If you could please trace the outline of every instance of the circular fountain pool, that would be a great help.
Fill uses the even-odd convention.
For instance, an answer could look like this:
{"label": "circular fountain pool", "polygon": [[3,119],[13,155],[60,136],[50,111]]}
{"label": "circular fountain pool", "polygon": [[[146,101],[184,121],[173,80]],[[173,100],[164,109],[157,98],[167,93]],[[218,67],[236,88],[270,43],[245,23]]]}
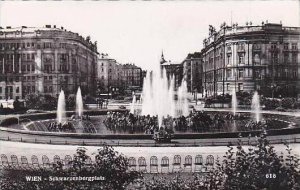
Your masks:
{"label": "circular fountain pool", "polygon": [[[108,123],[108,118],[105,112],[100,112],[96,115],[90,116],[90,120],[74,120],[68,119],[68,127],[51,127],[56,120],[54,119],[37,119],[43,117],[29,116],[23,116],[20,123],[9,126],[6,128],[11,128],[28,132],[32,131],[37,132],[65,133],[88,134],[98,134],[102,135],[121,134],[151,134],[147,128],[148,124],[139,122],[147,119],[146,117],[141,119],[132,125],[129,122],[125,123],[124,111],[122,112],[114,112],[119,113],[120,117],[111,118],[111,123]],[[231,115],[226,112],[216,112],[211,111],[202,113],[205,115],[200,115],[201,117],[196,118],[198,123],[189,122],[189,119],[185,119],[178,118],[176,121],[171,119],[171,122],[166,119],[164,127],[168,128],[170,124],[175,134],[224,133],[230,133],[250,131],[256,131],[262,129],[258,126],[254,125],[253,120],[250,113],[240,113],[238,118],[232,119]],[[263,114],[264,121],[267,127],[267,130],[299,127],[298,121],[292,116],[268,114]],[[180,123],[180,121],[185,121],[185,123]]]}

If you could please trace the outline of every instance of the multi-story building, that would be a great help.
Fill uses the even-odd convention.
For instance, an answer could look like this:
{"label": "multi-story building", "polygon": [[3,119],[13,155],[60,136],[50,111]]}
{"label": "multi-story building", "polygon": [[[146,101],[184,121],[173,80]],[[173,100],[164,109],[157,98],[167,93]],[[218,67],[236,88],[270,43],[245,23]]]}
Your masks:
{"label": "multi-story building", "polygon": [[142,75],[143,75],[142,70],[141,68],[133,64],[131,64],[127,63],[122,66],[122,75],[123,79],[122,84],[125,89],[127,88],[134,87],[142,87],[143,80]]}
{"label": "multi-story building", "polygon": [[236,23],[232,26],[227,26],[223,24],[218,32],[210,25],[210,34],[208,38],[204,40],[204,47],[201,52],[203,68],[203,85],[207,96],[213,95],[229,93],[234,89],[237,91],[248,91],[246,92],[258,91],[262,94],[269,96],[295,96],[300,93],[300,55],[299,51],[300,43],[300,27],[285,27],[280,24],[263,24],[260,26],[254,26],[248,25],[239,27]]}
{"label": "multi-story building", "polygon": [[111,58],[106,54],[101,54],[98,59],[97,70],[97,78],[98,90],[102,93],[106,93],[108,92],[116,94],[121,93],[121,91],[127,90],[132,87],[138,88],[142,87],[143,80],[143,76],[142,69],[133,64],[122,64],[118,63],[115,59]]}
{"label": "multi-story building", "polygon": [[66,94],[75,94],[78,87],[81,87],[83,94],[93,93],[95,88],[95,69],[97,61],[97,44],[91,42],[89,36],[85,39],[77,33],[70,32],[62,28],[56,28],[56,26],[47,25],[40,28],[22,26],[17,28],[7,27],[5,29],[0,27],[0,99],[10,99],[23,98],[28,94],[34,93],[39,94],[57,96],[62,88]]}
{"label": "multi-story building", "polygon": [[202,65],[202,61],[200,52],[196,52],[194,53],[190,53],[181,64],[182,64],[183,73],[183,77],[186,82],[187,82],[187,86],[188,92],[202,92],[203,89],[202,84],[202,73],[203,73],[202,69],[203,69]]}
{"label": "multi-story building", "polygon": [[177,89],[181,84],[183,77],[183,68],[181,63],[174,63],[170,61],[166,61],[164,57],[164,54],[162,53],[160,62],[161,68],[165,69],[166,70],[166,74],[169,80],[172,77],[174,77],[175,83],[175,89]]}
{"label": "multi-story building", "polygon": [[98,59],[97,68],[97,78],[98,90],[99,90],[103,93],[110,91],[118,91],[122,84],[122,65],[118,63],[115,59],[109,57],[108,54],[101,54]]}

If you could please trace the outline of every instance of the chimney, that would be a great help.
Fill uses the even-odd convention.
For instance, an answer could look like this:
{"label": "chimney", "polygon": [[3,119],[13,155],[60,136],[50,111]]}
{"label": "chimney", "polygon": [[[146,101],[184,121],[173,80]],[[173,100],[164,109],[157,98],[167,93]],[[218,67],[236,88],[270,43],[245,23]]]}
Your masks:
{"label": "chimney", "polygon": [[56,25],[54,25],[54,28],[56,28]]}
{"label": "chimney", "polygon": [[62,31],[64,28],[65,27],[61,27]]}
{"label": "chimney", "polygon": [[11,29],[11,26],[7,26],[6,29]]}
{"label": "chimney", "polygon": [[46,28],[51,28],[51,25],[45,25]]}

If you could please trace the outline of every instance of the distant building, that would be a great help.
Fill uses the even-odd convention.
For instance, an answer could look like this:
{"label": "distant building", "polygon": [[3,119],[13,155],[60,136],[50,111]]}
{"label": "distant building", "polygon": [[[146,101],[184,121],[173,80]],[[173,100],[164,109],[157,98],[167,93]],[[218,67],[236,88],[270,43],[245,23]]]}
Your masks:
{"label": "distant building", "polygon": [[62,88],[66,94],[75,94],[79,86],[81,87],[83,94],[93,94],[95,87],[95,71],[97,60],[97,44],[91,42],[89,36],[85,39],[78,34],[66,30],[62,27],[58,28],[55,26],[47,25],[41,28],[24,26],[15,28],[10,27],[0,28],[0,99],[10,99],[23,98],[28,94],[39,94],[57,96]]}
{"label": "distant building", "polygon": [[295,96],[300,94],[300,56],[299,52],[300,40],[300,27],[286,27],[279,24],[264,23],[260,26],[252,26],[251,23],[244,26],[239,26],[236,24],[227,27],[225,22],[217,33],[214,27],[210,26],[209,37],[203,41],[204,47],[201,51],[201,55],[203,64],[203,85],[207,96],[213,95],[231,93],[232,90],[249,92],[258,91],[262,94],[269,96]]}
{"label": "distant building", "polygon": [[123,79],[122,83],[125,88],[133,87],[142,87],[143,80],[142,75],[143,77],[142,69],[139,67],[133,64],[124,64],[122,67]]}
{"label": "distant building", "polygon": [[162,52],[160,63],[161,64],[161,68],[165,69],[166,71],[167,76],[170,81],[171,76],[172,77],[174,77],[175,83],[175,88],[179,88],[177,87],[180,86],[181,83],[183,78],[182,65],[183,64],[178,63],[174,63],[170,61],[166,61],[164,57],[164,55]]}
{"label": "distant building", "polygon": [[196,52],[194,53],[190,53],[182,63],[181,63],[183,68],[182,69],[183,77],[185,81],[186,79],[187,84],[188,92],[202,92],[203,88],[202,83],[202,76],[203,72],[202,61],[200,52]]}
{"label": "distant building", "polygon": [[101,54],[98,59],[97,68],[97,80],[98,92],[103,93],[111,93],[116,94],[121,93],[125,90],[135,89],[139,89],[142,87],[143,81],[143,76],[142,69],[139,67],[133,64],[122,64],[118,63],[115,59],[111,58],[106,54]]}
{"label": "distant building", "polygon": [[106,54],[101,54],[98,59],[97,68],[97,82],[98,90],[102,93],[107,93],[108,91],[113,92],[118,92],[122,84],[122,76],[123,72],[122,67],[124,67],[115,60],[116,59],[111,58]]}

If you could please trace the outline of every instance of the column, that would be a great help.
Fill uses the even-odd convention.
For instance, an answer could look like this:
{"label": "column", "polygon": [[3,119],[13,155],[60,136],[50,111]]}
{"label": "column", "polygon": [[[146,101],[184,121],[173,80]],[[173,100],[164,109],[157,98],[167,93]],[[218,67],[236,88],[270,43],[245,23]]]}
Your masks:
{"label": "column", "polygon": [[20,54],[19,59],[19,73],[21,73],[21,60],[22,54],[20,52],[19,56]]}
{"label": "column", "polygon": [[2,73],[5,74],[5,55],[3,53],[3,57],[2,64],[3,68]]}
{"label": "column", "polygon": [[68,62],[68,67],[69,73],[72,73],[72,52],[70,51],[69,50],[69,54],[68,59],[69,57]]}
{"label": "column", "polygon": [[13,53],[13,72],[15,72],[15,55]]}
{"label": "column", "polygon": [[55,50],[54,57],[55,71],[56,72],[58,72],[58,53],[56,48]]}

